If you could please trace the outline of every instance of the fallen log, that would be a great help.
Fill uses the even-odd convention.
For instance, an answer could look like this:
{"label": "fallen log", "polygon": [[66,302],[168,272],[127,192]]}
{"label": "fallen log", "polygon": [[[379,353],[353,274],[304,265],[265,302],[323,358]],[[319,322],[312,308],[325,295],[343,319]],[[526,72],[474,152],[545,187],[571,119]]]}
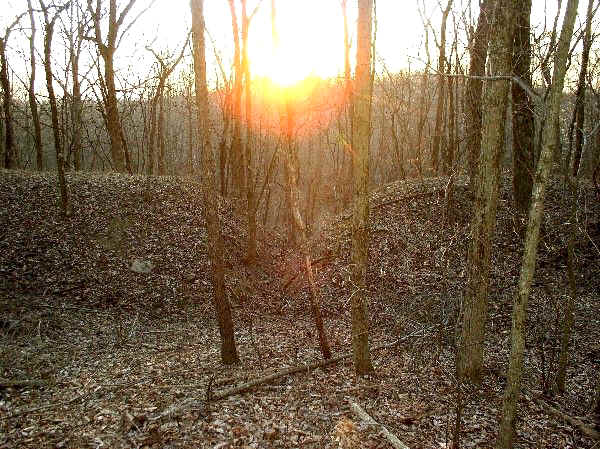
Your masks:
{"label": "fallen log", "polygon": [[408,449],[410,448],[401,441],[384,426],[376,421],[363,409],[356,403],[351,401],[348,401],[351,409],[358,417],[368,424],[378,429],[392,446],[396,449]]}

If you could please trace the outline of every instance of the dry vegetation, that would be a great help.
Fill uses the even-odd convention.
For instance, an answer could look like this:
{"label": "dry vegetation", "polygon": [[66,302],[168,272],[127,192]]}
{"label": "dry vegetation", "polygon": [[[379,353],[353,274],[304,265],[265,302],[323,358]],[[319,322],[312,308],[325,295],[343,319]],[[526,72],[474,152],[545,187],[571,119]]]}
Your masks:
{"label": "dry vegetation", "polygon": [[[339,447],[335,438],[356,432],[361,447],[388,447],[378,430],[359,423],[347,404],[352,399],[411,448],[450,447],[458,394],[454,376],[454,319],[465,282],[465,257],[471,198],[460,178],[448,196],[448,178],[392,183],[372,193],[370,268],[368,274],[372,347],[410,336],[394,346],[373,352],[376,376],[356,379],[349,358],[323,368],[284,377],[241,394],[210,400],[227,388],[287,367],[312,363],[319,358],[317,339],[307,305],[308,292],[299,261],[276,233],[260,235],[258,265],[244,265],[245,226],[235,204],[223,201],[221,211],[226,247],[228,292],[232,301],[241,365],[225,369],[218,361],[219,336],[213,319],[199,188],[195,183],[172,178],[147,178],[118,175],[68,174],[73,209],[69,218],[61,219],[53,175],[4,171],[0,181],[0,447]],[[524,448],[593,447],[595,443],[540,402],[543,380],[556,363],[561,304],[567,292],[566,257],[570,205],[567,191],[558,179],[551,184],[530,311],[524,393],[519,405],[516,446]],[[512,208],[509,179],[502,186],[489,299],[490,317],[486,353],[487,374],[480,392],[461,389],[464,447],[492,448],[496,434],[507,358],[512,296],[518,277],[524,223]],[[579,293],[567,392],[554,398],[553,406],[593,427],[589,404],[600,356],[600,325],[597,312],[600,271],[600,206],[592,188],[584,187],[580,199],[579,231],[576,248]],[[349,280],[350,214],[336,216],[313,241],[316,271],[322,294],[324,317],[334,356],[350,351]],[[129,268],[136,257],[153,263],[152,274],[134,273]]]}

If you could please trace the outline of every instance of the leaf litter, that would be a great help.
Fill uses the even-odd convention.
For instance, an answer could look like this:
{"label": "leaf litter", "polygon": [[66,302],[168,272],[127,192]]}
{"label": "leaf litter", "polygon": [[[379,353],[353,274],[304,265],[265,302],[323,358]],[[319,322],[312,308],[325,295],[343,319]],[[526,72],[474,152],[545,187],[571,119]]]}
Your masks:
{"label": "leaf litter", "polygon": [[[305,365],[319,359],[317,338],[307,305],[308,293],[300,259],[278,232],[261,230],[258,265],[244,263],[245,231],[243,204],[223,199],[219,208],[226,248],[226,277],[242,364],[224,368],[219,362],[219,340],[210,299],[210,280],[199,186],[192,180],[70,173],[68,177],[73,211],[67,219],[60,218],[54,177],[48,174],[3,171],[0,179],[0,371],[0,447],[340,447],[344,431],[361,447],[390,447],[378,430],[361,422],[352,413],[347,402],[352,399],[411,448],[451,448],[458,392],[454,375],[453,324],[464,286],[470,199],[464,180],[458,178],[448,205],[448,178],[391,183],[372,193],[370,265],[368,271],[368,293],[372,347],[412,334],[402,345],[372,352],[376,375],[356,379],[350,358],[331,366],[297,374],[218,401],[210,401],[213,393],[290,366]],[[523,396],[520,402],[515,445],[526,448],[592,447],[594,442],[535,402],[544,373],[553,370],[562,301],[568,294],[565,250],[570,228],[568,192],[557,179],[550,188],[530,309]],[[524,222],[511,205],[510,180],[505,177],[501,191],[489,299],[490,316],[486,344],[486,375],[480,388],[462,386],[463,411],[461,443],[464,447],[493,448],[504,382],[497,373],[506,370],[512,296],[518,279]],[[600,208],[591,188],[582,188],[577,245],[578,296],[567,392],[548,400],[556,407],[594,427],[589,406],[600,359],[600,327],[598,321]],[[326,327],[334,355],[350,351],[349,282],[351,216],[347,213],[332,218],[314,239],[313,253]],[[148,274],[131,271],[133,260],[148,261],[153,268]]]}

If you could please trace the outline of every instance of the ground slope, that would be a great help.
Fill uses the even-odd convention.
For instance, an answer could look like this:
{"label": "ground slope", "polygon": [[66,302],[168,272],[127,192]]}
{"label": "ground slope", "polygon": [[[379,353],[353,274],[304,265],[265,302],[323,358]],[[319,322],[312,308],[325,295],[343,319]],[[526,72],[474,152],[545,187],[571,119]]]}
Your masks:
{"label": "ground slope", "polygon": [[[74,211],[66,221],[58,215],[55,179],[47,174],[4,172],[0,173],[0,379],[0,447],[338,447],[335,437],[341,418],[352,417],[347,400],[355,400],[411,447],[447,447],[457,395],[453,374],[452,324],[463,287],[470,201],[464,183],[457,181],[448,200],[448,179],[397,182],[372,193],[372,237],[368,292],[374,346],[412,333],[400,346],[373,352],[377,376],[356,380],[350,362],[282,379],[270,385],[214,403],[206,401],[216,391],[288,366],[307,363],[319,358],[316,336],[306,307],[307,291],[299,259],[277,234],[262,235],[260,264],[250,267],[243,264],[244,226],[232,203],[222,203],[228,282],[242,364],[228,369],[218,364],[218,339],[209,298],[210,288],[198,184],[175,179],[76,174],[68,177]],[[551,185],[537,276],[531,303],[526,374],[527,397],[519,404],[518,447],[591,447],[594,443],[547,413],[532,397],[539,394],[541,373],[551,371],[558,307],[567,292],[564,250],[569,230],[569,201],[560,183]],[[518,274],[523,221],[513,211],[507,182],[502,189],[492,277],[487,363],[490,371],[480,392],[463,391],[463,446],[493,448],[503,380],[493,373],[505,367],[511,301]],[[598,202],[589,188],[581,196],[580,234],[576,246],[579,292],[573,354],[567,393],[556,398],[556,406],[587,421],[589,398],[599,353],[598,292],[599,255]],[[349,350],[348,271],[350,243],[349,214],[334,218],[314,242],[315,267],[321,291],[325,321],[335,355]],[[356,427],[364,447],[387,447],[380,434],[366,426]],[[155,269],[147,275],[129,270],[135,258],[151,261]],[[193,399],[186,409],[163,413],[186,399]],[[8,385],[25,379],[36,380],[38,384]]]}

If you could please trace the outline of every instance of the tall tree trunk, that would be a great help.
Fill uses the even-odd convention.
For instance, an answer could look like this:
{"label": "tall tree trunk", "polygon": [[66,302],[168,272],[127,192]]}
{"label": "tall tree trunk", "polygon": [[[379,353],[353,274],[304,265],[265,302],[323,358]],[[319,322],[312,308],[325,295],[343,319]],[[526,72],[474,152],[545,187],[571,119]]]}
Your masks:
{"label": "tall tree trunk", "polygon": [[440,144],[443,131],[442,127],[445,97],[446,78],[445,75],[446,61],[445,52],[447,19],[454,0],[448,0],[447,5],[443,12],[440,33],[439,55],[438,64],[438,81],[437,104],[435,123],[435,129],[433,137],[432,158],[432,167],[434,172],[437,173],[439,168],[440,154]]}
{"label": "tall tree trunk", "polygon": [[[534,106],[530,97],[522,88],[515,83],[512,87],[513,115],[513,193],[516,206],[523,213],[527,212],[533,182],[534,162],[534,136],[535,132],[533,112]],[[515,30],[513,57],[514,73],[528,84],[532,83],[531,66],[530,21],[532,0],[523,0],[521,5],[515,13]]]}
{"label": "tall tree trunk", "polygon": [[506,387],[505,388],[497,449],[511,449],[513,443],[516,406],[519,395],[525,343],[525,329],[526,311],[535,269],[540,227],[543,216],[546,187],[551,168],[556,138],[556,129],[554,125],[560,110],[568,54],[577,12],[578,0],[568,0],[561,33],[555,55],[553,76],[546,108],[547,117],[542,134],[542,151],[538,162],[529,209],[529,220],[526,232],[518,290],[515,296],[512,315],[511,348]]}
{"label": "tall tree trunk", "polygon": [[[465,127],[466,149],[468,160],[470,190],[473,191],[475,185],[475,181],[481,146],[482,112],[481,107],[482,89],[483,81],[478,79],[470,78],[466,81],[465,100]],[[493,11],[494,0],[484,0],[481,3],[477,26],[469,47],[470,59],[469,76],[484,76],[487,55],[491,15]]]}
{"label": "tall tree trunk", "polygon": [[251,127],[252,105],[252,95],[248,46],[249,19],[247,13],[246,0],[242,0],[242,66],[245,82],[245,106],[246,128],[246,139],[244,150],[245,189],[247,205],[247,219],[248,233],[247,252],[246,257],[249,262],[255,261],[257,257],[256,236],[257,229],[256,220],[257,208],[258,206],[255,195],[255,180],[253,165],[252,147],[253,143],[253,132]]}
{"label": "tall tree trunk", "polygon": [[8,66],[5,48],[6,42],[6,38],[0,38],[0,83],[2,87],[5,130],[4,155],[4,168],[9,169],[16,168],[16,161],[14,137],[12,111],[12,107],[11,88],[8,73]]}
{"label": "tall tree trunk", "polygon": [[208,123],[209,107],[206,74],[205,43],[205,27],[203,11],[204,0],[190,0],[190,6],[192,14],[192,24],[194,55],[194,64],[196,92],[198,137],[202,146],[200,150],[202,164],[202,185],[204,204],[203,210],[207,225],[208,241],[208,249],[211,265],[213,288],[213,303],[216,311],[221,339],[221,359],[224,364],[233,364],[239,362],[235,342],[234,330],[229,301],[226,295],[224,277],[223,244],[218,207],[218,195],[216,191],[214,159],[210,143]]}
{"label": "tall tree trunk", "polygon": [[358,0],[357,58],[353,96],[352,144],[354,183],[353,223],[352,236],[352,283],[354,290],[351,297],[352,338],[355,371],[359,376],[373,372],[369,346],[369,321],[367,303],[365,296],[369,241],[369,155],[371,128],[371,67],[371,47],[373,0]]}
{"label": "tall tree trunk", "polygon": [[[468,250],[468,280],[461,310],[461,329],[459,339],[459,350],[457,356],[457,368],[458,374],[478,383],[481,376],[485,327],[487,315],[487,300],[492,242],[494,238],[500,174],[500,160],[504,146],[506,113],[508,101],[509,81],[492,81],[485,92],[481,152],[475,186],[475,197],[471,225],[471,239]],[[512,14],[518,0],[498,0],[494,15],[494,31],[490,40],[490,58],[492,75],[505,75],[511,66],[512,40]]]}
{"label": "tall tree trunk", "polygon": [[71,54],[72,78],[73,83],[72,92],[72,129],[72,151],[74,158],[74,167],[77,172],[81,167],[81,160],[82,156],[81,151],[82,129],[82,105],[81,90],[79,78],[79,48],[76,52]]}
{"label": "tall tree trunk", "polygon": [[301,214],[300,205],[300,195],[298,187],[298,161],[294,153],[294,146],[295,146],[293,134],[295,121],[293,107],[291,104],[292,99],[286,97],[286,112],[287,118],[281,122],[286,123],[285,133],[286,145],[285,157],[287,184],[291,213],[294,223],[303,260],[310,291],[310,301],[311,311],[317,330],[321,352],[325,360],[331,358],[331,353],[327,336],[324,327],[322,316],[319,296],[312,269],[312,264],[310,252],[310,245],[307,237],[306,226]]}
{"label": "tall tree trunk", "polygon": [[121,123],[116,92],[112,51],[107,50],[106,52],[101,52],[105,63],[105,80],[107,97],[106,100],[106,110],[107,128],[111,144],[111,156],[114,168],[118,172],[126,172],[125,156],[122,138],[121,137]]}
{"label": "tall tree trunk", "polygon": [[571,337],[574,320],[575,303],[577,292],[575,268],[576,261],[574,252],[575,240],[578,233],[577,220],[577,212],[579,189],[579,179],[575,178],[574,180],[566,179],[572,196],[569,239],[567,245],[567,277],[569,288],[569,294],[566,299],[564,307],[564,316],[561,327],[560,350],[556,376],[556,388],[560,393],[565,391],[566,376],[569,356],[569,345]]}
{"label": "tall tree trunk", "polygon": [[63,150],[61,142],[60,127],[56,98],[53,85],[53,79],[51,61],[52,52],[51,52],[55,21],[62,10],[66,5],[56,11],[52,19],[49,21],[47,8],[42,0],[40,0],[40,5],[44,14],[45,22],[44,49],[44,64],[46,80],[46,85],[48,93],[54,141],[60,197],[61,201],[61,208],[63,216],[68,215],[68,195],[64,170],[64,159]]}
{"label": "tall tree trunk", "polygon": [[234,188],[241,193],[243,190],[243,176],[244,172],[241,122],[242,82],[243,74],[241,58],[239,29],[235,7],[234,0],[228,0],[230,8],[234,46],[234,83],[232,93],[233,125],[232,137],[230,155],[230,159],[232,166]]}
{"label": "tall tree trunk", "polygon": [[36,34],[36,25],[31,0],[27,0],[29,17],[30,17],[31,33],[29,38],[30,48],[30,66],[31,72],[29,82],[28,97],[30,109],[32,117],[33,130],[34,150],[36,161],[36,168],[39,172],[43,170],[43,151],[41,133],[41,126],[39,116],[38,107],[35,94],[36,64],[35,38]]}
{"label": "tall tree trunk", "polygon": [[158,94],[159,95],[158,108],[158,117],[156,125],[157,127],[158,158],[158,175],[163,176],[166,174],[165,151],[164,120],[165,120],[164,103],[164,93],[162,89]]}
{"label": "tall tree trunk", "polygon": [[[575,137],[572,160],[572,175],[576,177],[579,171],[582,154],[585,119],[585,96],[587,72],[589,61],[589,57],[592,41],[591,32],[591,28],[593,17],[593,8],[594,0],[589,0],[588,5],[586,19],[586,25],[583,43],[583,48],[581,65],[578,82],[574,115],[573,129],[575,133]],[[572,139],[570,139],[569,145],[570,149],[572,145]],[[567,157],[567,162],[570,160]]]}

